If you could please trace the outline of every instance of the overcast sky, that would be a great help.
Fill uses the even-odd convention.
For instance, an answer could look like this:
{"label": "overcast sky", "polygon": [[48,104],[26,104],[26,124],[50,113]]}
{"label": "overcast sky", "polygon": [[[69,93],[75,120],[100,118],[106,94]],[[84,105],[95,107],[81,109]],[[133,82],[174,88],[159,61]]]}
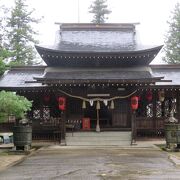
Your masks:
{"label": "overcast sky", "polygon": [[[159,45],[164,43],[164,37],[168,29],[168,25],[167,22],[170,18],[171,13],[174,8],[175,4],[180,1],[180,0],[108,0],[108,6],[112,13],[108,16],[109,18],[106,22],[113,23],[129,23],[138,22],[141,24],[136,27],[140,35],[140,39],[143,44],[149,45],[153,44],[155,45]],[[44,18],[37,28],[40,34],[39,39],[43,44],[48,44],[54,42],[54,31],[59,28],[53,22],[77,23],[78,21],[81,23],[89,23],[92,19],[92,15],[88,13],[88,9],[93,0],[79,0],[79,12],[78,9],[78,0],[27,0],[28,5],[32,8],[36,9],[34,15],[39,16],[44,16]],[[0,0],[2,2],[13,4],[13,0]]]}

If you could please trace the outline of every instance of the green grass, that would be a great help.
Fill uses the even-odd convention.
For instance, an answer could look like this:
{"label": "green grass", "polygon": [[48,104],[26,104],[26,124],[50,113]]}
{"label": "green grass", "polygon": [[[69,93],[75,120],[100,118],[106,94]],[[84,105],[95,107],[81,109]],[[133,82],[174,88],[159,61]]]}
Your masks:
{"label": "green grass", "polygon": [[5,151],[0,152],[0,156],[7,156],[8,154],[8,153],[5,149]]}
{"label": "green grass", "polygon": [[165,150],[166,144],[154,144],[162,150]]}

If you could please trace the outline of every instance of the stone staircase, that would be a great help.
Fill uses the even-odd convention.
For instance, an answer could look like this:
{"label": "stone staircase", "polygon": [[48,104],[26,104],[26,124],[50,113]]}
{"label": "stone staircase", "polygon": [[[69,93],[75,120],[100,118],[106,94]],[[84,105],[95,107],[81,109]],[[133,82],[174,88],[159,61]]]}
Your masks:
{"label": "stone staircase", "polygon": [[66,145],[69,146],[127,146],[131,145],[131,131],[111,132],[107,131],[108,132],[82,132],[66,133]]}

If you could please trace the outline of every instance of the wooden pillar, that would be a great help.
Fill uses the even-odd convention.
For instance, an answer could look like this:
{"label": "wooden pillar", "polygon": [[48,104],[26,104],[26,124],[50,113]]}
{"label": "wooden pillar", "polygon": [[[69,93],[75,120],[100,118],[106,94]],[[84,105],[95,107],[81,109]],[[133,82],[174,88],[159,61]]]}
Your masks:
{"label": "wooden pillar", "polygon": [[157,136],[157,127],[158,129],[157,124],[157,116],[156,118],[157,110],[156,111],[157,103],[157,98],[158,98],[156,90],[155,92],[154,90],[152,103],[153,105],[153,127],[155,131],[155,132]]}
{"label": "wooden pillar", "polygon": [[132,134],[131,145],[133,145],[133,143],[136,143],[137,130],[136,127],[136,111],[134,110],[132,110],[131,121],[131,126]]}
{"label": "wooden pillar", "polygon": [[96,132],[100,132],[99,117],[99,109],[97,109],[97,121],[96,128]]}
{"label": "wooden pillar", "polygon": [[180,123],[180,93],[178,90],[176,93],[176,106],[177,114],[176,118],[178,119],[178,123]]}
{"label": "wooden pillar", "polygon": [[100,132],[100,127],[99,122],[100,124],[99,119],[99,115],[100,103],[101,102],[97,101],[96,108],[97,118],[96,131],[96,132]]}
{"label": "wooden pillar", "polygon": [[64,145],[66,144],[65,138],[66,134],[66,111],[61,111],[61,144]]}

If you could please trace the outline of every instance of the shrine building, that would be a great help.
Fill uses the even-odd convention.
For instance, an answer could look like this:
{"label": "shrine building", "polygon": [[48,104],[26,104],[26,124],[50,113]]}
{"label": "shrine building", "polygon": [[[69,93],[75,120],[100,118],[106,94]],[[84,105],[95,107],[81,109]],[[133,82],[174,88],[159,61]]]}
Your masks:
{"label": "shrine building", "polygon": [[[12,91],[33,101],[33,106],[31,112],[28,112],[28,118],[31,120],[33,129],[33,139],[51,140],[55,139],[67,145],[90,145],[94,143],[96,145],[115,145],[124,140],[127,144],[135,142],[140,137],[145,137],[159,136],[163,137],[164,133],[164,124],[171,111],[176,118],[180,119],[180,65],[152,65],[150,64],[162,48],[162,45],[150,46],[139,44],[135,27],[139,24],[133,23],[109,23],[100,25],[87,23],[57,23],[59,29],[55,44],[46,46],[36,45],[35,48],[47,66],[22,66],[14,67],[4,73],[0,78],[0,90]],[[11,120],[0,127],[0,131],[11,129],[14,122]],[[95,137],[99,138],[96,143]]]}

